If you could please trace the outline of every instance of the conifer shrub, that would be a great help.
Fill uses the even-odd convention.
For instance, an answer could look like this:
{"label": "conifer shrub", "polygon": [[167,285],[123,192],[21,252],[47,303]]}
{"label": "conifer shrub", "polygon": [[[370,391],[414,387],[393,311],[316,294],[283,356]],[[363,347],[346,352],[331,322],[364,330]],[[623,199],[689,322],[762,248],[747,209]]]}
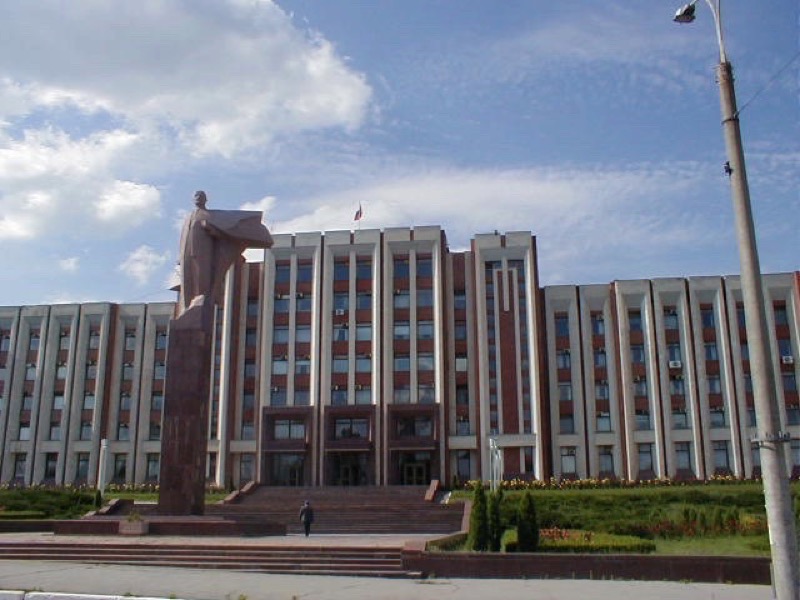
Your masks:
{"label": "conifer shrub", "polygon": [[477,484],[474,488],[472,509],[470,516],[470,528],[467,545],[468,549],[476,551],[487,551],[489,544],[489,531],[487,515],[487,498],[482,484]]}
{"label": "conifer shrub", "polygon": [[487,514],[488,519],[489,541],[489,550],[496,552],[500,551],[502,543],[502,537],[504,532],[504,528],[501,516],[501,507],[503,500],[503,493],[501,488],[489,494]]}
{"label": "conifer shrub", "polygon": [[520,501],[517,522],[517,549],[521,552],[532,552],[536,551],[539,545],[539,524],[537,516],[535,503],[532,494],[527,490]]}

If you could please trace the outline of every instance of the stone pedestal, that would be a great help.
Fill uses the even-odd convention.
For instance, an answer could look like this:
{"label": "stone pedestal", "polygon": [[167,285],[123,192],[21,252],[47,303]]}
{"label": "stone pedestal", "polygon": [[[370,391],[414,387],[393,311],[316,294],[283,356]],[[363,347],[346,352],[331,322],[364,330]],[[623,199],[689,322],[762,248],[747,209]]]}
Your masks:
{"label": "stone pedestal", "polygon": [[211,366],[212,326],[201,322],[187,323],[182,318],[171,321],[167,354],[164,409],[161,448],[158,512],[164,515],[202,515],[204,511],[206,458]]}

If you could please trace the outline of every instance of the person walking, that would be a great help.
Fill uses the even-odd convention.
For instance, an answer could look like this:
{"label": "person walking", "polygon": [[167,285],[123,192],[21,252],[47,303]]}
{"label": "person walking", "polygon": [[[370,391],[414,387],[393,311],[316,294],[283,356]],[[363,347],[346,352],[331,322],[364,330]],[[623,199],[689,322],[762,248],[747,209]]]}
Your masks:
{"label": "person walking", "polygon": [[310,533],[311,524],[313,523],[314,519],[314,512],[308,500],[305,500],[300,510],[299,517],[300,515],[300,520],[304,527],[305,536],[308,537]]}

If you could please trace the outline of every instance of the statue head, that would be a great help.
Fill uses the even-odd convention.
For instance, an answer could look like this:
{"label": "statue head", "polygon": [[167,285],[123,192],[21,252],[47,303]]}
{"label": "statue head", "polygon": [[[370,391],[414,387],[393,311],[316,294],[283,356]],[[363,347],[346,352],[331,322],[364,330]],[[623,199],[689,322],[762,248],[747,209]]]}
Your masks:
{"label": "statue head", "polygon": [[206,205],[207,199],[205,192],[201,190],[195,192],[194,196],[194,200],[196,207],[204,209]]}

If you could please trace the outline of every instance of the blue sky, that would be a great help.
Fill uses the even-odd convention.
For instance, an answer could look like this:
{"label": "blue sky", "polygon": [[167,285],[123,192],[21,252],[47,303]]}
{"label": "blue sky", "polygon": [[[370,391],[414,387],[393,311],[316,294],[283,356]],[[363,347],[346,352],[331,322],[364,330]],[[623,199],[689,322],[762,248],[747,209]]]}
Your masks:
{"label": "blue sky", "polygon": [[[718,54],[712,15],[702,0],[693,25],[676,25],[671,19],[680,2],[657,0],[545,2],[498,0],[184,0],[113,3],[100,0],[5,0],[0,13],[0,305],[93,301],[150,302],[175,298],[167,289],[175,264],[179,225],[197,188],[207,191],[210,208],[259,208],[273,233],[351,228],[359,202],[365,210],[361,228],[440,224],[453,250],[466,248],[473,233],[530,229],[537,237],[542,284],[588,284],[622,279],[738,273],[739,268],[714,72]],[[798,54],[800,31],[797,0],[722,3],[726,45],[734,70],[763,272],[793,271],[800,268],[800,59],[781,69]]]}

